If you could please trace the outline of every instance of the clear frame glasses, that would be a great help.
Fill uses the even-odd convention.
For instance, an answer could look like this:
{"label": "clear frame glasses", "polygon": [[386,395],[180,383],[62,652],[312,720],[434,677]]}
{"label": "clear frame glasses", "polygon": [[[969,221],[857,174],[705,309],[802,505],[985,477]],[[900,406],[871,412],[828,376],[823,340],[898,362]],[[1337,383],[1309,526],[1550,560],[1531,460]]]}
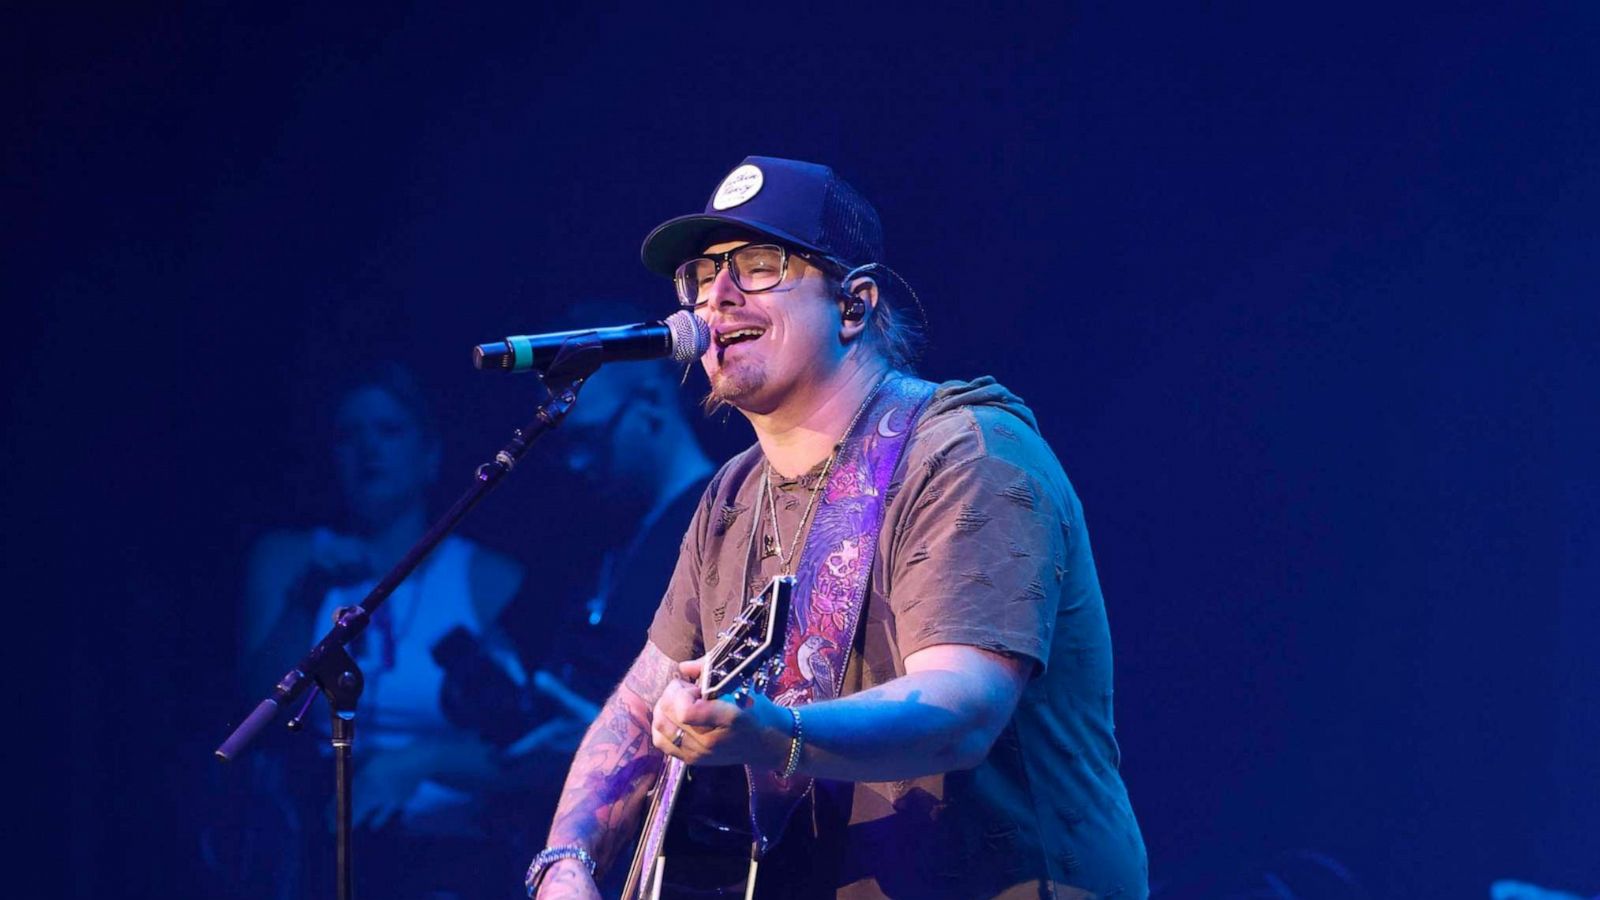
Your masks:
{"label": "clear frame glasses", "polygon": [[810,260],[812,256],[775,244],[747,244],[720,254],[690,258],[677,268],[674,279],[680,305],[687,309],[697,308],[706,302],[712,283],[723,268],[728,268],[735,287],[745,293],[757,293],[771,290],[783,283],[791,255]]}

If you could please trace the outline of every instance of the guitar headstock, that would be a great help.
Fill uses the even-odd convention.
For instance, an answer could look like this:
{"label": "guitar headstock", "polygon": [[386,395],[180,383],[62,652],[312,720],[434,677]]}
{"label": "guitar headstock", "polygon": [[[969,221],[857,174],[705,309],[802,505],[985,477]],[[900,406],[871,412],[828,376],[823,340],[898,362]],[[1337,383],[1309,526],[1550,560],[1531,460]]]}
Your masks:
{"label": "guitar headstock", "polygon": [[718,642],[708,654],[701,684],[701,695],[709,700],[730,693],[747,683],[760,690],[770,678],[774,678],[783,665],[784,633],[795,579],[791,576],[774,577],[763,591],[747,600],[739,612],[718,635]]}

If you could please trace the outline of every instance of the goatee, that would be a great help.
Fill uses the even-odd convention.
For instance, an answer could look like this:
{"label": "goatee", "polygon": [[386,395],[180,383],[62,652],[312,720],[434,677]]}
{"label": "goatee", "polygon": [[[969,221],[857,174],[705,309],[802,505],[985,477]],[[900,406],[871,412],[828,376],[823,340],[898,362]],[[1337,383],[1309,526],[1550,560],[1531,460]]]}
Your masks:
{"label": "goatee", "polygon": [[731,372],[725,369],[719,370],[716,375],[708,378],[710,389],[700,405],[707,416],[711,415],[724,406],[739,407],[739,401],[750,396],[758,390],[765,382],[765,369],[747,364]]}

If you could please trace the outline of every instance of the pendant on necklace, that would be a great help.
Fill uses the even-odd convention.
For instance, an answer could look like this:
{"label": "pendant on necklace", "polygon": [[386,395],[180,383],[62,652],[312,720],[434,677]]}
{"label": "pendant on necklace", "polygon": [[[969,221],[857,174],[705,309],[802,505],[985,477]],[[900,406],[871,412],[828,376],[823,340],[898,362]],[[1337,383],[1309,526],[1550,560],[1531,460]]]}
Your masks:
{"label": "pendant on necklace", "polygon": [[775,557],[778,553],[775,536],[771,534],[764,534],[762,544],[762,558]]}

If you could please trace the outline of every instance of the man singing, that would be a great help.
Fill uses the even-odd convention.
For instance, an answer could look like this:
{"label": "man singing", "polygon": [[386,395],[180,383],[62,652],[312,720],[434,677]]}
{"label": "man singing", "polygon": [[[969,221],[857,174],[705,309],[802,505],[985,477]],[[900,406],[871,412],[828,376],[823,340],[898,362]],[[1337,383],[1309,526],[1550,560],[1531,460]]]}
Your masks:
{"label": "man singing", "polygon": [[[596,880],[637,834],[646,793],[668,755],[712,776],[722,767],[747,767],[761,897],[928,898],[1142,897],[1148,894],[1144,846],[1120,774],[1112,717],[1112,658],[1105,612],[1079,501],[1028,408],[992,379],[931,385],[910,375],[916,342],[902,281],[883,265],[882,229],[875,208],[825,166],[751,156],[722,180],[703,213],[670,220],[648,235],[642,253],[647,268],[674,278],[680,303],[707,322],[714,342],[703,358],[711,405],[730,405],[750,420],[758,442],[719,469],[700,501],[642,651],[585,737],[574,759],[548,841],[527,872],[530,897],[598,897]],[[748,598],[781,574],[797,578],[780,677],[763,692],[706,700],[697,689],[702,657]]]}

